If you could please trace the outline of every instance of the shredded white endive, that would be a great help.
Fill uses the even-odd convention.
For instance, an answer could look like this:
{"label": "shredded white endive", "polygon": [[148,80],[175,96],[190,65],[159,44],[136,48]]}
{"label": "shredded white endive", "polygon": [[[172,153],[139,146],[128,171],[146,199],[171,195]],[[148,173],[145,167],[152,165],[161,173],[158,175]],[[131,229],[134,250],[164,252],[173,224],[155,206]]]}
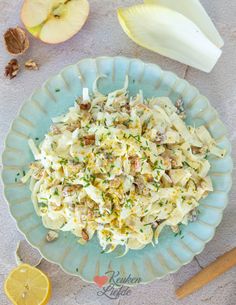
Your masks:
{"label": "shredded white endive", "polygon": [[96,83],[92,93],[88,94],[88,88],[84,89],[83,97],[77,99],[74,106],[65,114],[52,120],[53,125],[37,148],[32,139],[28,142],[36,160],[30,166],[29,172],[22,178],[23,182],[31,179],[32,200],[36,211],[41,217],[45,227],[56,230],[70,231],[78,237],[81,244],[87,243],[96,232],[103,251],[111,252],[119,245],[125,246],[124,254],[130,249],[140,249],[150,243],[157,243],[159,235],[164,226],[170,226],[175,233],[180,223],[187,224],[199,203],[213,188],[208,173],[211,167],[207,157],[212,154],[222,158],[226,152],[216,146],[215,141],[204,126],[197,127],[187,126],[184,120],[185,113],[181,99],[174,104],[168,97],[156,97],[144,99],[141,91],[135,96],[128,96],[128,79],[126,78],[124,88],[104,95],[97,91]]}

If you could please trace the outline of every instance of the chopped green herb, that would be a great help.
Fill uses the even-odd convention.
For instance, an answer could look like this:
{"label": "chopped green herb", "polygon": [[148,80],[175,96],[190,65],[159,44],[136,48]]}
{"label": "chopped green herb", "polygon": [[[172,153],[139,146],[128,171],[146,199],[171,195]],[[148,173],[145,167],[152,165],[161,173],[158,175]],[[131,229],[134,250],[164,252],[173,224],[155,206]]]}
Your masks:
{"label": "chopped green herb", "polygon": [[25,170],[23,170],[23,176],[27,175],[26,174]]}
{"label": "chopped green herb", "polygon": [[55,89],[55,92],[60,92],[60,89]]}
{"label": "chopped green herb", "polygon": [[127,199],[124,205],[125,208],[132,208],[133,201],[131,199]]}
{"label": "chopped green herb", "polygon": [[180,231],[174,234],[175,237],[179,235],[179,236],[182,235],[182,230],[178,230]]}
{"label": "chopped green herb", "polygon": [[155,161],[153,165],[153,169],[156,170],[154,169],[159,170],[164,170],[164,168],[160,166],[158,161]]}
{"label": "chopped green herb", "polygon": [[77,157],[74,157],[72,161],[75,163],[79,163],[80,161],[81,160]]}
{"label": "chopped green herb", "polygon": [[188,162],[184,161],[183,164],[189,167],[191,167]]}
{"label": "chopped green herb", "polygon": [[58,162],[62,165],[66,165],[68,162],[69,161],[63,158]]}
{"label": "chopped green herb", "polygon": [[37,137],[34,139],[37,141],[40,139]]}
{"label": "chopped green herb", "polygon": [[110,241],[111,242],[112,241],[111,236],[108,236],[106,239],[106,241]]}
{"label": "chopped green herb", "polygon": [[133,122],[133,120],[129,118],[129,119],[123,122],[123,126],[124,124],[126,127],[130,124],[129,123]]}
{"label": "chopped green herb", "polygon": [[143,233],[143,229],[140,229],[140,232]]}
{"label": "chopped green herb", "polygon": [[158,191],[160,187],[160,184],[156,181],[155,180],[151,183],[155,186],[156,190],[157,191]]}
{"label": "chopped green herb", "polygon": [[55,197],[56,196],[59,196],[58,188],[56,188],[54,192]]}
{"label": "chopped green herb", "polygon": [[131,134],[128,136],[128,138],[132,138],[136,140],[137,142],[141,143],[141,139],[140,135],[137,135],[135,136]]}

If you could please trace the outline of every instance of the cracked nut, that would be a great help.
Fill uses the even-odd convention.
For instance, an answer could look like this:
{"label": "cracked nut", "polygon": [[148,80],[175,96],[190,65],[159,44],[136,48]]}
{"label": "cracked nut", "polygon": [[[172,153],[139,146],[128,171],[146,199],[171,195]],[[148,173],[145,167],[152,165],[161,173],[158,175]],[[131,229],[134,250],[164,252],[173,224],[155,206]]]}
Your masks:
{"label": "cracked nut", "polygon": [[18,63],[17,59],[11,59],[10,62],[8,62],[7,66],[5,68],[5,76],[10,79],[14,78],[14,76],[15,78],[18,72],[20,67]]}
{"label": "cracked nut", "polygon": [[19,27],[15,27],[17,28],[9,28],[4,34],[4,38],[5,46],[8,52],[13,55],[19,55],[24,53],[29,47],[29,41],[24,30]]}
{"label": "cracked nut", "polygon": [[56,232],[51,230],[49,231],[48,232],[46,236],[46,240],[49,242],[51,242],[55,240],[59,237],[59,234]]}
{"label": "cracked nut", "polygon": [[83,240],[88,241],[89,240],[89,236],[86,230],[84,229],[82,229],[82,236]]}
{"label": "cracked nut", "polygon": [[30,59],[29,60],[25,62],[25,68],[29,70],[38,70],[39,69],[37,64],[34,60]]}

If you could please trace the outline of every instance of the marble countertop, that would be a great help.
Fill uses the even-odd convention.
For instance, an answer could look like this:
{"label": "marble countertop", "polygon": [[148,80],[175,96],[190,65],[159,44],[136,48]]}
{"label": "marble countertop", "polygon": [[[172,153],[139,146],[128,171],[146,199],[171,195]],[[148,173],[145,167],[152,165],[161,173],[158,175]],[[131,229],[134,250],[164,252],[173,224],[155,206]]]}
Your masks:
{"label": "marble countertop", "polygon": [[[40,71],[30,71],[22,70],[16,78],[10,81],[3,76],[4,68],[10,57],[5,50],[2,42],[0,46],[0,148],[2,152],[4,139],[11,123],[22,104],[35,88],[39,87],[45,79],[60,71],[64,67],[86,57],[95,57],[101,55],[122,55],[130,57],[137,57],[147,62],[157,63],[164,69],[176,72],[180,77],[186,74],[186,66],[165,58],[142,48],[133,43],[123,32],[116,19],[116,8],[123,6],[128,6],[141,1],[127,0],[90,0],[91,12],[88,21],[80,33],[67,42],[57,46],[44,44],[30,37],[31,48],[19,60],[22,65],[29,58],[35,59],[40,65]],[[194,294],[183,300],[178,301],[175,296],[175,289],[218,256],[236,246],[236,190],[233,186],[229,199],[229,204],[226,210],[221,224],[217,229],[215,237],[206,247],[204,251],[189,264],[183,267],[176,273],[151,283],[133,288],[130,296],[111,301],[104,297],[97,297],[98,288],[94,285],[85,283],[78,278],[72,277],[62,272],[59,267],[47,262],[43,261],[40,268],[48,273],[52,281],[53,295],[49,305],[100,305],[107,304],[122,305],[126,304],[133,305],[190,305],[211,305],[236,305],[236,268],[232,269]],[[201,0],[217,26],[225,42],[222,57],[212,72],[208,74],[189,68],[187,72],[186,79],[198,88],[205,95],[209,98],[212,104],[217,110],[228,128],[230,138],[232,145],[233,158],[236,158],[236,65],[236,1],[228,0]],[[23,238],[9,214],[7,206],[2,194],[2,185],[0,195],[1,206],[0,211],[0,279],[1,287],[7,274],[15,265],[14,252],[18,240]],[[1,35],[9,27],[20,24],[19,15],[20,8],[23,1],[19,0],[10,1],[6,0],[0,0],[0,31]],[[6,305],[10,304],[1,288],[0,293],[0,305]],[[236,173],[234,168],[233,177]]]}

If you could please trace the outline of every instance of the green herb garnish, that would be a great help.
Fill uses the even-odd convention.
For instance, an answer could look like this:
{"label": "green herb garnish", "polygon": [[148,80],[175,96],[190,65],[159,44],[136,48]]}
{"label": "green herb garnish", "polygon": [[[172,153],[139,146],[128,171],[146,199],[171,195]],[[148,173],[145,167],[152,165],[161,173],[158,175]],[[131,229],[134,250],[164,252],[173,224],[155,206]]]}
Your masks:
{"label": "green herb garnish", "polygon": [[56,196],[59,196],[58,188],[56,188],[54,192],[55,197]]}

